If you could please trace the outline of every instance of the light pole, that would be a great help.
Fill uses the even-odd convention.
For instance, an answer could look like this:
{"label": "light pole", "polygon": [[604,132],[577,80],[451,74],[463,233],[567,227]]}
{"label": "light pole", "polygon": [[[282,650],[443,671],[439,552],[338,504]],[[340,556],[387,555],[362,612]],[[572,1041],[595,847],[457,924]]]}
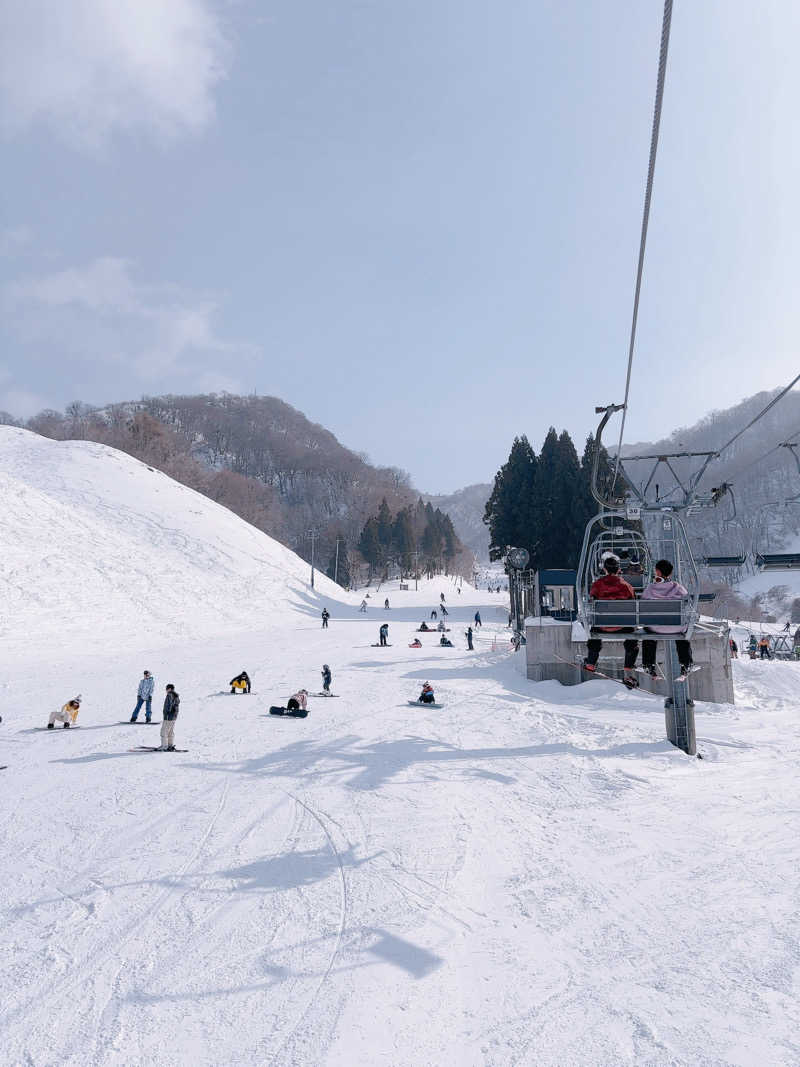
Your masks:
{"label": "light pole", "polygon": [[341,539],[337,538],[336,543],[335,566],[334,580],[335,584],[338,584],[338,572],[339,552],[339,548],[340,540]]}
{"label": "light pole", "polygon": [[312,529],[309,533],[311,538],[311,588],[315,589],[315,543],[317,535],[316,529]]}
{"label": "light pole", "polygon": [[414,552],[415,564],[415,591],[419,590],[418,589],[418,560],[419,552],[416,548]]}

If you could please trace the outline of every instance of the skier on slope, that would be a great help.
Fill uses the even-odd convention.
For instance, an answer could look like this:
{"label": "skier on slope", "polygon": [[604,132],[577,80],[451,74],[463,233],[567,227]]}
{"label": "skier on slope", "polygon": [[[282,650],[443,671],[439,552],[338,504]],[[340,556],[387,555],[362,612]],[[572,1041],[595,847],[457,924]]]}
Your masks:
{"label": "skier on slope", "polygon": [[162,711],[161,738],[160,751],[175,751],[174,735],[175,723],[179,714],[180,698],[173,684],[169,683],[165,686],[166,693]]}
{"label": "skier on slope", "polygon": [[473,631],[471,626],[468,626],[468,630],[464,633],[467,639],[467,646],[468,650],[474,650],[473,645]]}
{"label": "skier on slope", "polygon": [[327,608],[324,608],[321,614],[322,624],[322,628],[328,628],[328,623],[330,616]]}
{"label": "skier on slope", "polygon": [[361,605],[360,606],[359,611],[365,613],[367,612],[367,604],[366,599],[362,599]]}
{"label": "skier on slope", "polygon": [[481,617],[478,609],[474,616],[474,621],[476,628],[482,627]]}
{"label": "skier on slope", "polygon": [[144,670],[143,677],[138,684],[137,697],[137,702],[131,717],[130,722],[136,722],[143,703],[145,704],[145,720],[148,724],[151,720],[152,708],[152,698],[154,686],[154,678],[148,670]]}
{"label": "skier on slope", "polygon": [[330,687],[332,679],[332,676],[330,668],[327,664],[324,664],[321,672],[323,684],[323,692],[327,694],[330,692]]}
{"label": "skier on slope", "polygon": [[62,721],[64,729],[69,728],[75,723],[80,708],[81,700],[80,694],[63,705],[59,711],[55,711],[50,714],[47,729],[54,729],[54,725],[56,721]]}
{"label": "skier on slope", "polygon": [[244,669],[240,674],[230,681],[231,690],[230,691],[232,694],[237,692],[250,693],[251,689],[251,683],[247,673]]}

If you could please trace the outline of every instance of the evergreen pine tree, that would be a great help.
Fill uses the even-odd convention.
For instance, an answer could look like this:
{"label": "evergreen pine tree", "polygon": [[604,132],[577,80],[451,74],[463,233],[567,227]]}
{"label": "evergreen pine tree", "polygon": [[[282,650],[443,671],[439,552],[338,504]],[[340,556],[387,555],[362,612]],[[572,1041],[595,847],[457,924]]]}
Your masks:
{"label": "evergreen pine tree", "polygon": [[375,517],[371,517],[367,521],[362,531],[359,543],[359,550],[370,567],[370,580],[375,570],[380,566],[382,560],[382,548],[378,533],[378,522]]}
{"label": "evergreen pine tree", "polygon": [[410,571],[416,546],[411,508],[403,508],[395,517],[392,533],[392,549],[404,574]]}
{"label": "evergreen pine tree", "polygon": [[514,439],[508,461],[496,475],[491,496],[487,502],[483,521],[490,527],[490,559],[497,560],[503,557],[509,545],[526,548],[534,560],[536,553],[536,541],[537,533],[533,509],[534,491],[537,479],[538,461],[525,435]]}
{"label": "evergreen pine tree", "polygon": [[377,519],[377,535],[381,548],[381,557],[380,562],[383,563],[388,559],[392,551],[392,543],[393,525],[391,512],[385,497],[384,497],[379,508]]}

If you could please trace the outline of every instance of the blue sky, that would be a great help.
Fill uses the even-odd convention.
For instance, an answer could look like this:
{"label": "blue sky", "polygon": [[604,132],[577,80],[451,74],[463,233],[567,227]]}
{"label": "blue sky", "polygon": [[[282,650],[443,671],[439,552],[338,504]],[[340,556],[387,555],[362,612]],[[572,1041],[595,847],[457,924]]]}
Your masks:
{"label": "blue sky", "polygon": [[[0,251],[0,407],[19,415],[81,399],[97,404],[163,392],[238,391],[278,395],[379,463],[406,467],[419,488],[436,493],[491,478],[520,432],[538,447],[551,422],[581,440],[595,426],[594,405],[621,401],[662,15],[661,0],[572,0],[267,2],[194,0],[75,0],[69,5],[4,2],[0,8],[0,111],[4,164]],[[796,374],[798,317],[796,104],[800,82],[795,56],[800,7],[789,0],[676,0],[627,441],[651,439]]]}

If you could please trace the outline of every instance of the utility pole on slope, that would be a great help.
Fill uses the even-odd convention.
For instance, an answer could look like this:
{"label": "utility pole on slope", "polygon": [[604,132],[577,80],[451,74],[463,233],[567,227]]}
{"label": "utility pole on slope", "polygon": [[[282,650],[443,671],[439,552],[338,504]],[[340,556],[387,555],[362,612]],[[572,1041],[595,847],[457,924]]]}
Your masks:
{"label": "utility pole on slope", "polygon": [[334,578],[334,583],[338,584],[338,572],[339,552],[339,548],[340,540],[338,537],[336,540],[335,569]]}
{"label": "utility pole on slope", "polygon": [[311,588],[314,589],[315,585],[315,543],[317,535],[317,531],[316,528],[312,528],[310,532],[311,542]]}

